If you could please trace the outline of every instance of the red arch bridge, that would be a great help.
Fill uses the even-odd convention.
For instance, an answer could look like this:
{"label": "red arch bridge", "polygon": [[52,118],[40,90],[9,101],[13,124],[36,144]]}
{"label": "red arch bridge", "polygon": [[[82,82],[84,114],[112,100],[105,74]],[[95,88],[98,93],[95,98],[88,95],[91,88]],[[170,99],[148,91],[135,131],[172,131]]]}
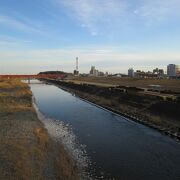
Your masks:
{"label": "red arch bridge", "polygon": [[28,80],[30,82],[31,79],[57,79],[61,80],[65,77],[64,74],[35,74],[37,75],[33,74],[35,75],[0,75],[0,79],[4,78],[7,79],[21,79]]}

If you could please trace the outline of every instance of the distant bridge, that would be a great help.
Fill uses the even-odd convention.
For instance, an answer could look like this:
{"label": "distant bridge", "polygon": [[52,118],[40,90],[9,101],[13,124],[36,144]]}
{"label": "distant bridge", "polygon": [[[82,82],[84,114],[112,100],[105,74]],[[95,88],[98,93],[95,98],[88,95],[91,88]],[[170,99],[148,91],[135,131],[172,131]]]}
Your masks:
{"label": "distant bridge", "polygon": [[65,77],[64,74],[39,74],[35,75],[0,75],[0,80],[1,78],[12,79],[28,79],[26,80],[35,79],[43,79],[47,78],[54,79],[63,79]]}

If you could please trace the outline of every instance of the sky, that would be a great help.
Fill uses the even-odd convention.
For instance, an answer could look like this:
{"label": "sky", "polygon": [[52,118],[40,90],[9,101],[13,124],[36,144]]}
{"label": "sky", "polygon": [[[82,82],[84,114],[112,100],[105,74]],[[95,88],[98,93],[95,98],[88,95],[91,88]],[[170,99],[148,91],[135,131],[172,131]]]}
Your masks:
{"label": "sky", "polygon": [[128,68],[132,67],[136,70],[140,69],[145,71],[152,70],[157,67],[166,69],[166,66],[171,63],[180,64],[180,0],[0,0],[0,74],[24,74],[37,73],[41,71],[52,70],[62,70],[68,72],[72,72],[75,68],[75,59],[79,56],[79,71],[82,73],[88,73],[92,64],[101,71],[112,73],[127,73]]}

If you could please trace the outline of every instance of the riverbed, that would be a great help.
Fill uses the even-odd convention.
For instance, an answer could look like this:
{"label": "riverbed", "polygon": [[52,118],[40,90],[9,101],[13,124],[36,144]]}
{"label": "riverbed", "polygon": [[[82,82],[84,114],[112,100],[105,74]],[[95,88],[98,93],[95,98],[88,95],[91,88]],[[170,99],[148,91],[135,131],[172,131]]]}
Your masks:
{"label": "riverbed", "polygon": [[[33,93],[38,107],[41,113],[46,117],[54,121],[54,122],[58,127],[58,121],[60,129],[65,126],[70,135],[66,137],[66,142],[70,138],[74,137],[73,141],[68,141],[77,144],[72,146],[77,151],[81,152],[79,158],[83,158],[87,159],[88,167],[85,166],[90,173],[93,179],[123,179],[128,180],[135,179],[139,180],[143,179],[172,180],[180,179],[180,143],[177,141],[155,130],[113,113],[105,110],[90,103],[84,101],[70,93],[63,90],[53,85],[43,84],[30,84]],[[78,161],[84,163],[84,161]]]}

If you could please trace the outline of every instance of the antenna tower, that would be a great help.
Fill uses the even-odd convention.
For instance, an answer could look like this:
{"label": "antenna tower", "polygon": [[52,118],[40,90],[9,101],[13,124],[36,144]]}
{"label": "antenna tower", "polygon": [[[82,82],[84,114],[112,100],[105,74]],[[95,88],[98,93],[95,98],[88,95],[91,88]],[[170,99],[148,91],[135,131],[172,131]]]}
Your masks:
{"label": "antenna tower", "polygon": [[78,71],[78,57],[76,57],[76,71]]}

